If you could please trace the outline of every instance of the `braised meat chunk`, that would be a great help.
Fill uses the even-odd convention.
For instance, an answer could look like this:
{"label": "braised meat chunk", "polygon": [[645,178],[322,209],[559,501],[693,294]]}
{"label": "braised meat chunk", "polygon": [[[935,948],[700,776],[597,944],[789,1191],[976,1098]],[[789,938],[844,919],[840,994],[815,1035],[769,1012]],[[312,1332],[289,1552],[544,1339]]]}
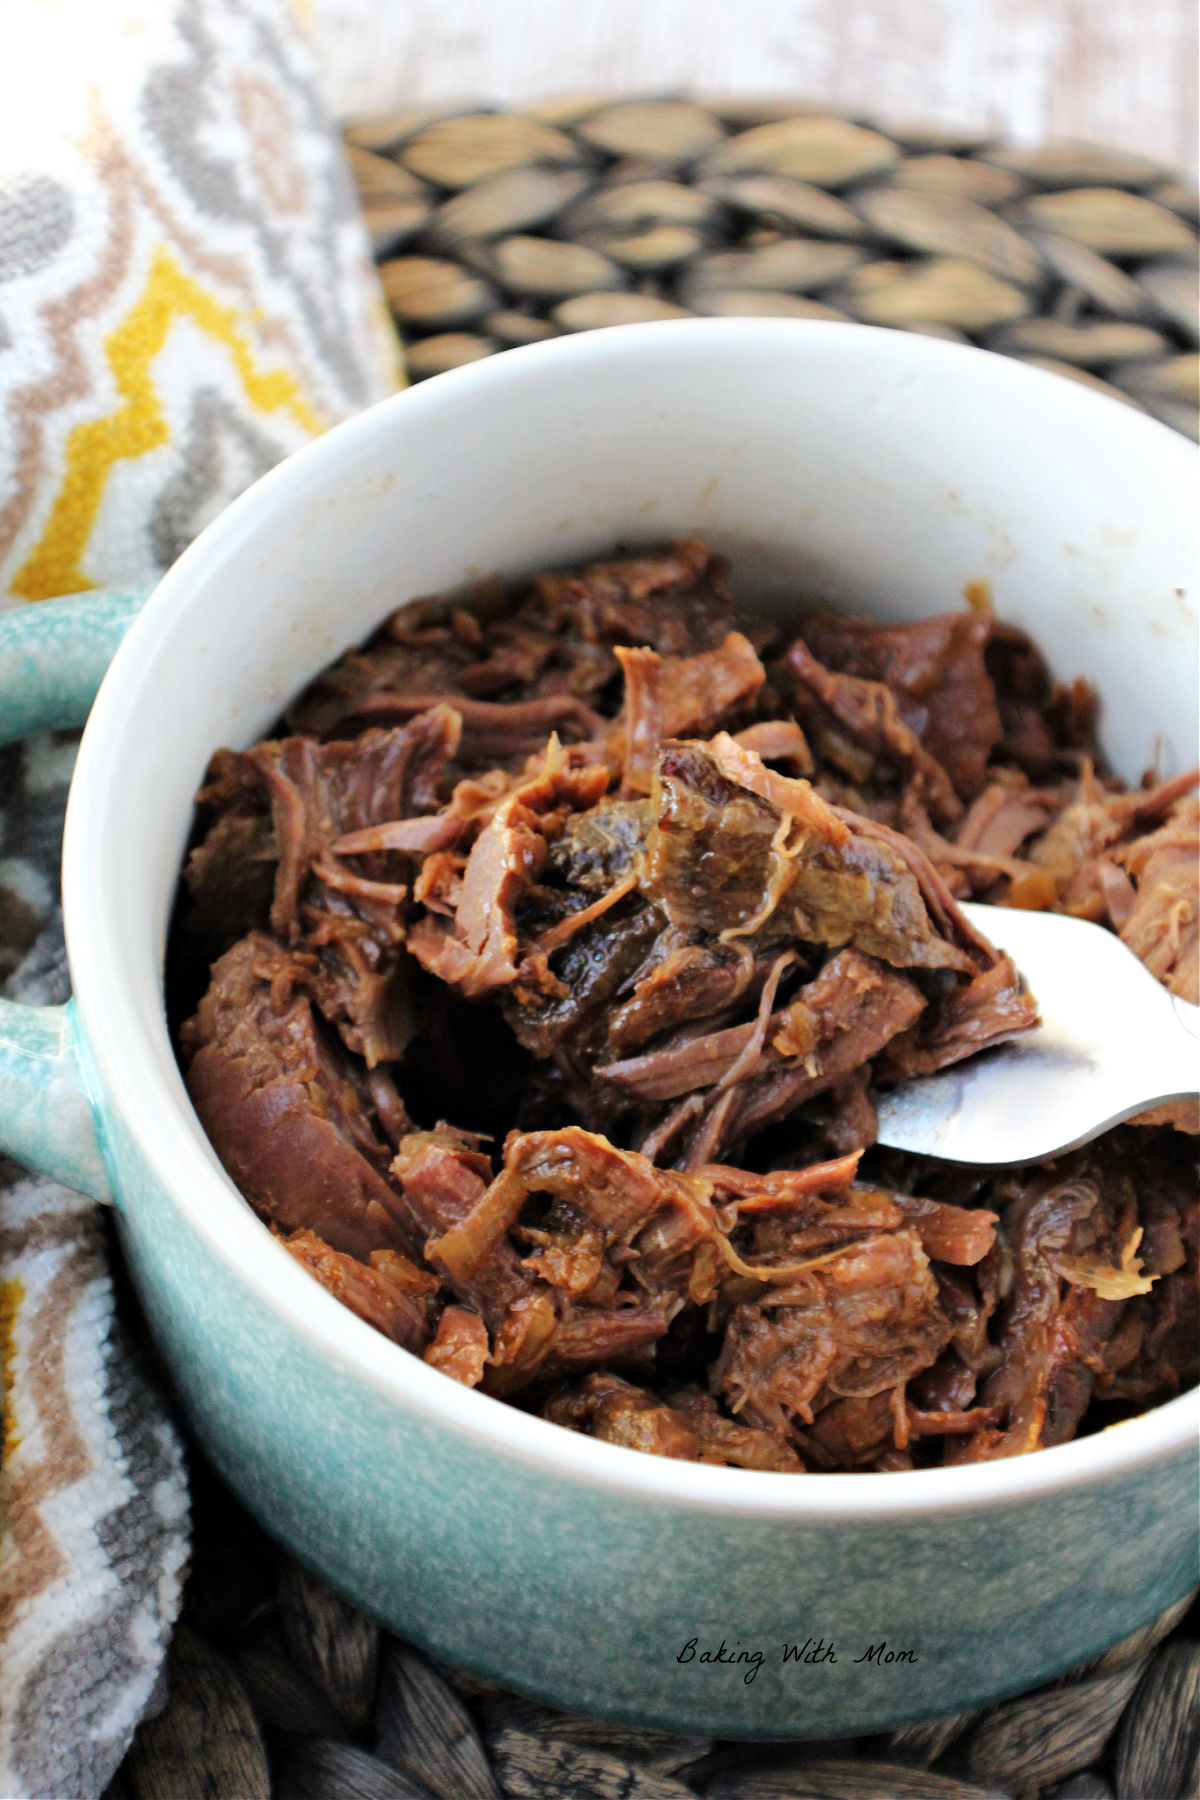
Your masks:
{"label": "braised meat chunk", "polygon": [[311,997],[348,1046],[372,1067],[401,1056],[412,1030],[408,961],[400,952],[408,864],[393,845],[346,862],[337,850],[338,839],[387,821],[429,811],[436,802],[441,774],[459,745],[459,716],[440,704],[398,730],[369,730],[353,744],[321,744],[306,736],[262,743],[246,754],[218,751],[197,801],[213,813],[207,833],[188,859],[184,877],[191,901],[185,927],[212,959],[247,930],[269,928],[280,941],[307,954]]}
{"label": "braised meat chunk", "polygon": [[735,608],[719,558],[690,538],[648,552],[403,606],[299,696],[271,739],[212,757],[181,884],[169,964],[181,1062],[197,1114],[229,1175],[287,1255],[361,1320],[442,1375],[612,1446],[770,1474],[893,1470],[989,1460],[1060,1443],[1165,1399],[1197,1379],[1199,1224],[1194,1107],[1169,1107],[1036,1169],[973,1170],[878,1149],[875,1095],[1031,1029],[1038,1012],[1012,964],[967,922],[961,899],[1065,911],[1109,925],[1173,993],[1198,998],[1200,821],[1196,772],[1127,789],[1106,771],[1095,742],[1096,700],[1084,683],[1058,687],[1030,639],[978,609],[889,624],[803,610],[790,641]]}
{"label": "braised meat chunk", "polygon": [[437,1284],[396,1251],[373,1251],[367,1264],[350,1255],[333,1249],[310,1230],[300,1230],[282,1238],[285,1248],[335,1297],[366,1322],[404,1348],[420,1355],[430,1339],[426,1296]]}
{"label": "braised meat chunk", "polygon": [[626,560],[596,563],[576,572],[535,575],[526,587],[511,592],[498,582],[486,583],[462,599],[417,599],[395,611],[363,649],[350,652],[318,678],[287,714],[288,729],[322,737],[355,738],[369,724],[395,724],[442,701],[459,704],[473,757],[499,759],[534,751],[552,729],[564,737],[586,735],[618,672],[616,647],[641,647],[675,658],[715,648],[727,635],[733,611],[720,562],[697,540],[682,540],[666,549]]}
{"label": "braised meat chunk", "polygon": [[991,620],[971,612],[959,612],[897,626],[814,613],[802,619],[803,657],[793,648],[787,665],[808,686],[817,664],[833,674],[835,681],[824,685],[836,701],[838,681],[873,684],[888,696],[891,706],[879,695],[880,704],[911,733],[940,770],[960,802],[971,802],[984,786],[989,758],[1002,739],[1003,727],[994,687],[987,670],[985,654],[991,633]]}
{"label": "braised meat chunk", "polygon": [[565,1389],[546,1404],[545,1416],[553,1422],[623,1447],[686,1460],[781,1472],[800,1472],[804,1466],[794,1451],[774,1433],[739,1424],[722,1414],[710,1395],[697,1391],[673,1395],[669,1404],[615,1375],[592,1373],[574,1389]]}
{"label": "braised meat chunk", "polygon": [[252,932],[215,963],[210,989],[182,1033],[189,1093],[216,1151],[234,1181],[263,1217],[289,1231],[311,1229],[336,1250],[359,1255],[412,1242],[404,1232],[399,1198],[386,1172],[393,1152],[371,1097],[368,1075],[321,1026],[305,989],[312,970],[274,940]]}

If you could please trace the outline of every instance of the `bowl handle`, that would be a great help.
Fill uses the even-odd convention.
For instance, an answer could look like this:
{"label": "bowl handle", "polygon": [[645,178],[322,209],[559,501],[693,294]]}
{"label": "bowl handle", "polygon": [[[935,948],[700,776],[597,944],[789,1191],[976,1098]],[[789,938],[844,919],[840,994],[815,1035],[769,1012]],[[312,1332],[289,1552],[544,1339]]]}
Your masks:
{"label": "bowl handle", "polygon": [[[0,999],[0,1147],[28,1168],[99,1199],[111,1198],[80,1063],[74,1002],[61,1006],[31,1006]],[[78,595],[27,605],[0,615],[0,743],[14,741],[36,731],[82,726],[118,644],[152,590],[145,586]]]}

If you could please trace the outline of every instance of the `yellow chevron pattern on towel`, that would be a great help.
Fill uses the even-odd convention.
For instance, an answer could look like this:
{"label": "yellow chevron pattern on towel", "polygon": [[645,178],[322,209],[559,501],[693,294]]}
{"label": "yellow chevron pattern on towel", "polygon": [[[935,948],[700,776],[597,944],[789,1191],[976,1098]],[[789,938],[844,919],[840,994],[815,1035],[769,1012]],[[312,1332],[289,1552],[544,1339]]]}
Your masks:
{"label": "yellow chevron pattern on towel", "polygon": [[13,577],[12,592],[32,601],[95,587],[81,566],[112,469],[119,461],[139,457],[169,441],[169,430],[153,380],[153,366],[176,319],[186,318],[225,347],[250,407],[261,414],[285,410],[303,428],[317,436],[325,424],[288,369],[259,367],[234,307],[223,305],[180,268],[164,247],[157,248],[142,295],[105,340],[105,352],[123,404],[104,417],[76,424],[67,441],[64,473],[39,542]]}

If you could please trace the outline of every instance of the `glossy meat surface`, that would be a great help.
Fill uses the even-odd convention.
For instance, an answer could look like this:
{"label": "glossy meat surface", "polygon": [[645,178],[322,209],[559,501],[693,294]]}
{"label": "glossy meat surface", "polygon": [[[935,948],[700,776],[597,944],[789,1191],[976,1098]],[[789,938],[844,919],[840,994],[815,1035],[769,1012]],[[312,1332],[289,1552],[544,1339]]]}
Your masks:
{"label": "glossy meat surface", "polygon": [[191,1099],[226,1170],[290,1255],[363,1321],[449,1377],[608,1443],[659,1455],[774,1472],[896,1470],[1014,1455],[1108,1424],[1197,1380],[1196,1109],[1175,1107],[1038,1169],[970,1171],[875,1149],[874,1093],[1030,1029],[1037,1000],[958,908],[963,898],[1068,911],[1110,925],[1173,992],[1198,998],[1197,777],[1152,778],[1132,793],[1105,774],[1092,737],[1096,704],[1083,683],[1056,689],[1034,645],[991,617],[967,610],[891,626],[797,609],[799,634],[786,640],[735,610],[719,560],[688,539],[645,554],[403,607],[299,696],[274,739],[212,758],[182,884],[171,957],[196,995],[178,1041]]}

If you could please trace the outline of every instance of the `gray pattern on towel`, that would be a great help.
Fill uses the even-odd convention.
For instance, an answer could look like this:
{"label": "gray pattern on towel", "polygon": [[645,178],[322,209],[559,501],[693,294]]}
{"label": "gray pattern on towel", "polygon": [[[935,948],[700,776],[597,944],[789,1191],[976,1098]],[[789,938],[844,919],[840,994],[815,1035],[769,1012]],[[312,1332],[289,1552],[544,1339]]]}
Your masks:
{"label": "gray pattern on towel", "polygon": [[[181,1442],[161,1396],[116,1315],[104,1216],[95,1202],[0,1159],[0,1360],[4,1372],[5,1424],[0,1486],[0,1793],[28,1800],[85,1800],[101,1792],[119,1764],[141,1717],[161,1703],[162,1660],[179,1607],[189,1545],[187,1489]],[[58,843],[75,741],[59,733],[0,753],[0,843],[20,845],[21,854],[0,859],[0,968],[18,963],[3,989],[8,998],[36,1004],[60,1004],[70,995],[60,915],[47,899],[57,887]]]}

